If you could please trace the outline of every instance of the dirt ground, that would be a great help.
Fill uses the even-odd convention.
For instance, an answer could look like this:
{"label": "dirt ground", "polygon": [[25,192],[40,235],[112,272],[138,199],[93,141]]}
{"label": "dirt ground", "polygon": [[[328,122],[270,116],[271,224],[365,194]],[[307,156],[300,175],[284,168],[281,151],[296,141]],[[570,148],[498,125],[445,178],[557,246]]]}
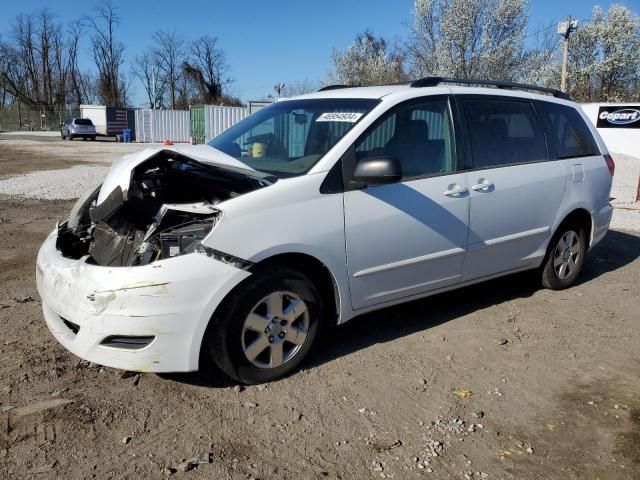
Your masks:
{"label": "dirt ground", "polygon": [[[239,388],[215,371],[181,375],[128,374],[82,361],[59,346],[45,327],[34,279],[36,250],[56,221],[67,213],[73,202],[0,199],[0,479],[161,478],[262,479],[443,479],[640,479],[640,236],[613,230],[589,255],[578,285],[561,293],[539,289],[530,275],[518,275],[365,315],[329,332],[298,374],[264,386]],[[0,151],[0,165],[5,172],[44,168],[18,147],[5,144]],[[68,161],[69,142],[46,154],[48,169]],[[206,460],[190,471],[173,473],[182,461],[204,452]]]}

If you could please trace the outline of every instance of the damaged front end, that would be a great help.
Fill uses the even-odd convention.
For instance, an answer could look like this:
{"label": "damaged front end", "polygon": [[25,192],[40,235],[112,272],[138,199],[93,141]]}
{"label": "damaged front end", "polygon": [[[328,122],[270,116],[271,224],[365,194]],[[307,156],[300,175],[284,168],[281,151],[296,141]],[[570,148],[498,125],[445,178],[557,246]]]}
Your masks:
{"label": "damaged front end", "polygon": [[80,198],[72,210],[68,220],[58,225],[58,233],[56,247],[64,257],[77,259],[88,256],[88,262],[103,266],[131,266],[144,265],[164,259],[194,252],[203,240],[221,219],[222,213],[216,207],[219,203],[272,184],[277,178],[262,173],[234,167],[198,161],[173,150],[162,150],[136,165],[130,172],[130,179],[125,191],[119,183],[107,196],[99,187]]}

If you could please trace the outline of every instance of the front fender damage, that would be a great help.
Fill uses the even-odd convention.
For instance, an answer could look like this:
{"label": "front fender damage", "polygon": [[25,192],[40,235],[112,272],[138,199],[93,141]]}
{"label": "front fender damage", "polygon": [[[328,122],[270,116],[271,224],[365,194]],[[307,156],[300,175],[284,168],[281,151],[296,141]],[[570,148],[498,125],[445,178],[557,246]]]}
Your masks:
{"label": "front fender damage", "polygon": [[[235,164],[227,165],[189,157],[173,148],[154,152],[146,150],[148,157],[131,162],[130,170],[126,172],[125,164],[116,162],[114,173],[110,173],[103,186],[82,197],[74,207],[69,220],[58,226],[56,248],[67,258],[79,259],[85,257],[87,262],[101,266],[120,267],[140,266],[196,251],[204,238],[208,236],[223,216],[218,204],[272,184],[276,178],[245,168],[238,168]],[[109,292],[97,292],[94,299],[96,303],[111,301]],[[116,184],[110,192],[105,192],[105,186]],[[126,177],[129,182],[124,189],[122,179]]]}

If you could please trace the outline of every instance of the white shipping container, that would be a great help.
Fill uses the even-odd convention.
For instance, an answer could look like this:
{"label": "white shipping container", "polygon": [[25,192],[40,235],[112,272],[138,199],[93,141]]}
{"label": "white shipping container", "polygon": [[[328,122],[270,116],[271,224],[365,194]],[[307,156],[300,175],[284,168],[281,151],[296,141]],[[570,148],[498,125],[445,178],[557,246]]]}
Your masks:
{"label": "white shipping container", "polygon": [[221,133],[236,123],[245,118],[249,115],[249,109],[245,107],[215,106],[206,105],[205,108],[205,141],[207,142]]}
{"label": "white shipping container", "polygon": [[174,142],[190,142],[191,137],[190,126],[190,115],[189,111],[179,110],[163,110],[141,109],[136,111],[135,117],[137,141],[144,143],[158,143],[167,140]]}

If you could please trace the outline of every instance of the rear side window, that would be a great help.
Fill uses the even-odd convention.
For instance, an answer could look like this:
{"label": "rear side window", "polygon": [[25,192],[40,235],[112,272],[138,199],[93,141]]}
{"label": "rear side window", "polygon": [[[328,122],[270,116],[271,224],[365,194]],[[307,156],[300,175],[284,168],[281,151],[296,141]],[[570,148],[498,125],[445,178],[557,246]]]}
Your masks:
{"label": "rear side window", "polygon": [[574,108],[559,104],[547,102],[539,102],[540,109],[550,128],[552,137],[556,145],[558,159],[577,157],[599,155],[599,150],[597,144],[583,118]]}
{"label": "rear side window", "polygon": [[474,168],[484,168],[543,161],[548,159],[545,137],[534,110],[530,102],[525,102],[499,99],[465,98],[461,100],[471,144]]}
{"label": "rear side window", "polygon": [[74,123],[77,125],[86,126],[91,126],[93,125],[90,119],[76,119]]}

